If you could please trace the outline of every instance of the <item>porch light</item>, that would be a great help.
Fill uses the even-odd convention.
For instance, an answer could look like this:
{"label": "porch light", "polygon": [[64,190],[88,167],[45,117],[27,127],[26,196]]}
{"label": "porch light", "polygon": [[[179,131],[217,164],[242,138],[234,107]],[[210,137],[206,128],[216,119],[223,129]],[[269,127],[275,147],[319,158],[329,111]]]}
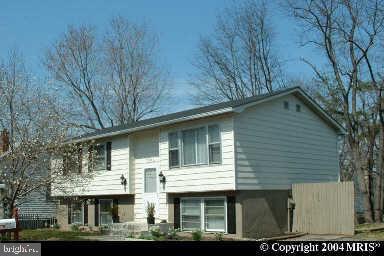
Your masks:
{"label": "porch light", "polygon": [[123,174],[122,174],[120,178],[121,180],[121,185],[127,186],[125,185],[127,185],[127,181]]}
{"label": "porch light", "polygon": [[159,174],[160,183],[165,183],[166,181],[166,179],[163,173],[162,172],[161,170]]}

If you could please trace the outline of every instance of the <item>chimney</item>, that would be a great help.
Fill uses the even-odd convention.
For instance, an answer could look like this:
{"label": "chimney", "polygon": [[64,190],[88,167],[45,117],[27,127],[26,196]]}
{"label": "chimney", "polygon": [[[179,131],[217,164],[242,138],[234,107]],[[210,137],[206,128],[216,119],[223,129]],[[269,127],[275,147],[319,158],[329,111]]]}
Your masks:
{"label": "chimney", "polygon": [[7,129],[5,129],[1,132],[0,137],[0,154],[3,153],[7,152],[9,149],[9,133]]}

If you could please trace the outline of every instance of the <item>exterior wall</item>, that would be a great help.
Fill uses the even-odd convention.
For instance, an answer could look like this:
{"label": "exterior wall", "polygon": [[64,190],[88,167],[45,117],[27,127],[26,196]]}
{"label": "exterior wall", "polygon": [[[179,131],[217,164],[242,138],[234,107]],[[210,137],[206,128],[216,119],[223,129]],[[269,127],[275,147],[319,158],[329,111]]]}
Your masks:
{"label": "exterior wall", "polygon": [[41,190],[43,191],[35,191],[31,193],[20,202],[21,204],[18,206],[20,210],[18,214],[34,214],[40,216],[38,217],[43,217],[50,218],[55,216],[56,214],[56,210],[57,202],[47,196],[47,192],[45,188]]}
{"label": "exterior wall", "polygon": [[[336,132],[294,95],[288,95],[283,97],[251,107],[234,116],[236,176],[236,189],[242,190],[255,189],[289,189],[292,183],[325,182],[338,181],[338,169],[337,136]],[[284,101],[289,101],[289,110],[284,109]],[[301,112],[296,112],[296,104],[301,105]]]}
{"label": "exterior wall", "polygon": [[[132,169],[134,172],[134,191],[135,195],[134,216],[134,220],[137,221],[146,222],[146,204],[147,196],[144,192],[144,168],[156,168],[158,174],[159,172],[159,132],[158,128],[153,130],[146,131],[131,135],[131,144],[133,148],[133,158],[131,163]],[[157,193],[153,195],[152,201],[156,202],[156,207],[155,216],[156,220],[162,219],[166,218],[166,213],[164,217],[165,198],[166,194],[162,192],[159,181],[157,178]]]}
{"label": "exterior wall", "polygon": [[237,195],[236,198],[237,204],[241,205],[241,210],[242,214],[236,216],[237,222],[242,225],[237,225],[237,232],[241,233],[243,237],[250,238],[256,238],[269,237],[283,234],[283,233],[288,231],[288,213],[287,204],[290,191],[288,190],[249,190],[247,191],[237,191]]}
{"label": "exterior wall", "polygon": [[57,213],[57,223],[59,224],[60,228],[65,230],[69,230],[70,226],[68,223],[68,207],[66,202],[61,200],[58,202]]}
{"label": "exterior wall", "polygon": [[[160,142],[159,146],[160,154],[160,167],[163,173],[166,177],[166,181],[165,192],[169,193],[186,192],[235,190],[234,152],[233,129],[233,120],[231,116],[226,115],[213,118],[198,120],[187,122],[177,125],[170,126],[162,128],[160,134]],[[221,139],[222,163],[214,165],[206,165],[183,167],[169,169],[168,132],[197,127],[210,124],[218,124],[221,131]]]}
{"label": "exterior wall", "polygon": [[[133,195],[127,195],[129,196],[123,195],[125,196],[105,197],[101,197],[98,199],[111,199],[118,198],[118,208],[119,222],[125,222],[134,221],[134,203],[135,201]],[[68,200],[60,200],[58,203],[56,217],[61,229],[69,230],[71,225],[68,222]],[[88,222],[87,226],[95,227],[95,224],[95,209],[95,205],[91,202],[88,206]]]}
{"label": "exterior wall", "polygon": [[[121,185],[120,177],[122,173],[127,180],[127,183],[130,184],[129,175],[130,152],[129,147],[129,140],[127,135],[125,136],[118,136],[97,141],[99,143],[110,141],[112,142],[111,157],[111,171],[98,171],[87,175],[90,177],[79,178],[78,181],[67,185],[68,187],[65,191],[56,189],[54,183],[52,187],[52,196],[66,196],[70,195],[74,196],[97,195],[111,195],[130,194],[130,189],[128,185],[125,191],[124,186]],[[88,173],[88,164],[87,155],[88,150],[85,146],[83,150],[82,173]],[[53,161],[53,168],[58,168],[54,165],[62,164],[62,160]]]}
{"label": "exterior wall", "polygon": [[[125,222],[134,221],[134,197],[126,197],[128,198],[123,198],[119,199],[118,203],[118,207],[119,221],[121,222]],[[94,208],[93,210],[93,216],[94,214]]]}

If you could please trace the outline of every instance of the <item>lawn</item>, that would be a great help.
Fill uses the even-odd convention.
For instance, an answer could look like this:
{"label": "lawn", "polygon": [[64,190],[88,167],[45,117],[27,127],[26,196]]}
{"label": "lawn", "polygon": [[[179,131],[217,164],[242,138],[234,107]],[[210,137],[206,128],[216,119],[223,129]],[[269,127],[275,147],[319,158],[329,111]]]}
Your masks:
{"label": "lawn", "polygon": [[22,230],[20,233],[20,239],[23,240],[34,240],[36,241],[41,240],[73,240],[87,240],[81,237],[85,236],[91,236],[100,235],[100,233],[98,232],[73,231],[64,231],[57,229],[37,229],[33,230]]}
{"label": "lawn", "polygon": [[384,240],[384,224],[381,224],[373,223],[371,224],[361,224],[356,227],[356,233],[354,237],[353,236],[354,239],[369,240]]}

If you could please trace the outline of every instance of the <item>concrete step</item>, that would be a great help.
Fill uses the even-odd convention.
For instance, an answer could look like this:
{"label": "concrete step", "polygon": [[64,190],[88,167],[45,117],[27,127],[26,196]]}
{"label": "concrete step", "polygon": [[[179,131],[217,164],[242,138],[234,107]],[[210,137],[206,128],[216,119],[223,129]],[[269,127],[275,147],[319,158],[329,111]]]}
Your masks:
{"label": "concrete step", "polygon": [[117,235],[128,236],[132,234],[136,234],[140,233],[144,231],[148,231],[148,224],[145,222],[125,222],[123,223],[114,223],[103,227],[103,228],[104,233],[111,235]]}

